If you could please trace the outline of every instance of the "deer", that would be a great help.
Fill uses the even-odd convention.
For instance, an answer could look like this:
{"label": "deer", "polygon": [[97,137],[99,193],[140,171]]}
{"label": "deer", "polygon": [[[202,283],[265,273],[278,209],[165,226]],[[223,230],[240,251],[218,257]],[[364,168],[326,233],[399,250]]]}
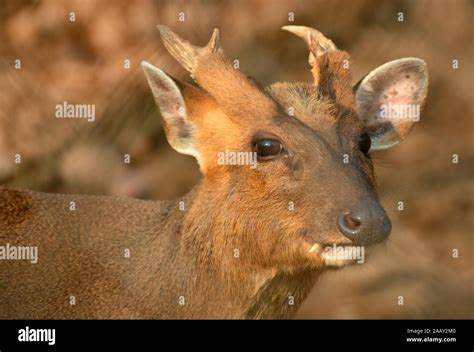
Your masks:
{"label": "deer", "polygon": [[[263,87],[234,66],[221,47],[219,31],[215,28],[208,43],[202,47],[193,45],[164,25],[158,25],[163,46],[190,75],[193,83],[178,80],[144,60],[142,67],[162,119],[167,141],[177,152],[195,157],[203,177],[189,193],[174,201],[158,201],[109,196],[52,194],[0,187],[0,246],[37,246],[37,263],[18,260],[0,260],[0,319],[291,319],[323,272],[354,264],[354,260],[334,259],[326,249],[329,245],[344,248],[371,247],[386,240],[392,230],[391,222],[379,200],[371,153],[393,147],[406,138],[419,118],[400,113],[400,106],[424,107],[428,86],[427,64],[422,59],[407,57],[388,62],[372,70],[354,85],[351,76],[350,55],[314,28],[290,25],[281,28],[302,39],[308,48],[312,82],[279,82]],[[217,163],[218,154],[226,150],[251,153],[256,156],[256,167]]]}

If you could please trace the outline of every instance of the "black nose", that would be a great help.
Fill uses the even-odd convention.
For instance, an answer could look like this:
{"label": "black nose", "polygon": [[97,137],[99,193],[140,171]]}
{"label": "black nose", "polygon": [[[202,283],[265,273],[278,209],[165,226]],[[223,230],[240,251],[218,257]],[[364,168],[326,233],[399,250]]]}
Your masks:
{"label": "black nose", "polygon": [[337,225],[339,230],[342,234],[356,243],[362,245],[374,244],[382,241],[387,238],[391,231],[391,222],[379,202],[374,199],[369,197],[365,197],[356,203],[348,212],[344,212],[340,214],[337,220]]}

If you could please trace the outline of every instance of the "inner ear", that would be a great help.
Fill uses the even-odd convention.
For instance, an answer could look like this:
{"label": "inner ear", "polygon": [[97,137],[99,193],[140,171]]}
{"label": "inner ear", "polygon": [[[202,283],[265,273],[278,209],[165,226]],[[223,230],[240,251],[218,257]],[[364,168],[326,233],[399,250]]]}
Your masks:
{"label": "inner ear", "polygon": [[185,100],[196,98],[198,87],[193,90],[190,86],[173,79],[164,72],[156,67],[144,61],[141,65],[146,76],[156,102],[163,118],[163,124],[168,142],[174,149],[180,153],[195,156],[199,163],[200,155],[197,147],[196,136],[196,128],[188,115]]}
{"label": "inner ear", "polygon": [[426,98],[428,86],[428,74],[426,64],[423,60],[415,58],[404,58],[384,64],[372,71],[360,81],[355,88],[356,105],[359,116],[364,122],[371,138],[372,150],[386,149],[402,141],[412,129],[414,125],[419,119]]}

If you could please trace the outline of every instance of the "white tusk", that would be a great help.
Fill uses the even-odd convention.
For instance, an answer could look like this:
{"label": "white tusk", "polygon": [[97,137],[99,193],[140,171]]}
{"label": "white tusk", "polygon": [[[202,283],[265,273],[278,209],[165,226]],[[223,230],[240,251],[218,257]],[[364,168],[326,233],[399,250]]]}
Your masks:
{"label": "white tusk", "polygon": [[312,253],[321,247],[320,246],[318,243],[314,243],[316,244],[312,244],[314,245],[310,248],[309,253]]}

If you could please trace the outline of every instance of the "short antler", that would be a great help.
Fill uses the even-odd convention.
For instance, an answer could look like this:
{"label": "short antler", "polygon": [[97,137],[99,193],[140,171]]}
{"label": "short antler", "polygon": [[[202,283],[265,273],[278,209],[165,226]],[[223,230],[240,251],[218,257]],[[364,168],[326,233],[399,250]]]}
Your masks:
{"label": "short antler", "polygon": [[294,34],[299,37],[303,39],[307,45],[310,52],[308,60],[312,68],[313,75],[316,83],[318,83],[320,74],[319,69],[317,62],[318,62],[317,58],[331,51],[337,50],[337,48],[331,40],[327,38],[320,32],[315,29],[309,27],[303,26],[283,26],[282,29]]}
{"label": "short antler", "polygon": [[284,26],[282,29],[292,33],[304,40],[310,52],[308,60],[312,68],[311,70],[314,78],[315,85],[317,85],[322,92],[334,98],[335,97],[342,99],[341,97],[347,95],[345,93],[351,84],[350,79],[349,60],[350,58],[348,53],[344,51],[340,51],[331,40],[327,38],[320,32],[315,29],[303,26]]}
{"label": "short antler", "polygon": [[191,73],[191,77],[194,77],[194,70],[197,64],[198,60],[206,54],[220,52],[221,50],[219,44],[219,30],[215,28],[210,40],[206,46],[202,47],[198,47],[193,45],[176,34],[168,27],[164,25],[157,25],[160,32],[162,41],[165,47],[168,51],[185,69]]}
{"label": "short antler", "polygon": [[[282,29],[292,33],[301,38],[305,41],[307,45],[310,50],[310,54],[312,54],[314,61],[314,56],[318,57],[329,51],[333,51],[337,49],[335,45],[331,40],[327,38],[320,32],[312,28],[307,27],[303,26],[293,26],[283,26]],[[312,64],[311,61],[310,59],[310,64]]]}
{"label": "short antler", "polygon": [[210,40],[206,46],[202,47],[198,47],[193,45],[176,34],[169,28],[163,25],[158,25],[162,41],[165,47],[172,56],[189,72],[196,83],[216,100],[221,108],[231,115],[242,116],[256,114],[259,116],[273,116],[273,111],[276,106],[274,102],[259,89],[252,80],[248,79],[242,71],[234,68],[230,62],[224,55],[219,45],[219,31],[215,28]]}

